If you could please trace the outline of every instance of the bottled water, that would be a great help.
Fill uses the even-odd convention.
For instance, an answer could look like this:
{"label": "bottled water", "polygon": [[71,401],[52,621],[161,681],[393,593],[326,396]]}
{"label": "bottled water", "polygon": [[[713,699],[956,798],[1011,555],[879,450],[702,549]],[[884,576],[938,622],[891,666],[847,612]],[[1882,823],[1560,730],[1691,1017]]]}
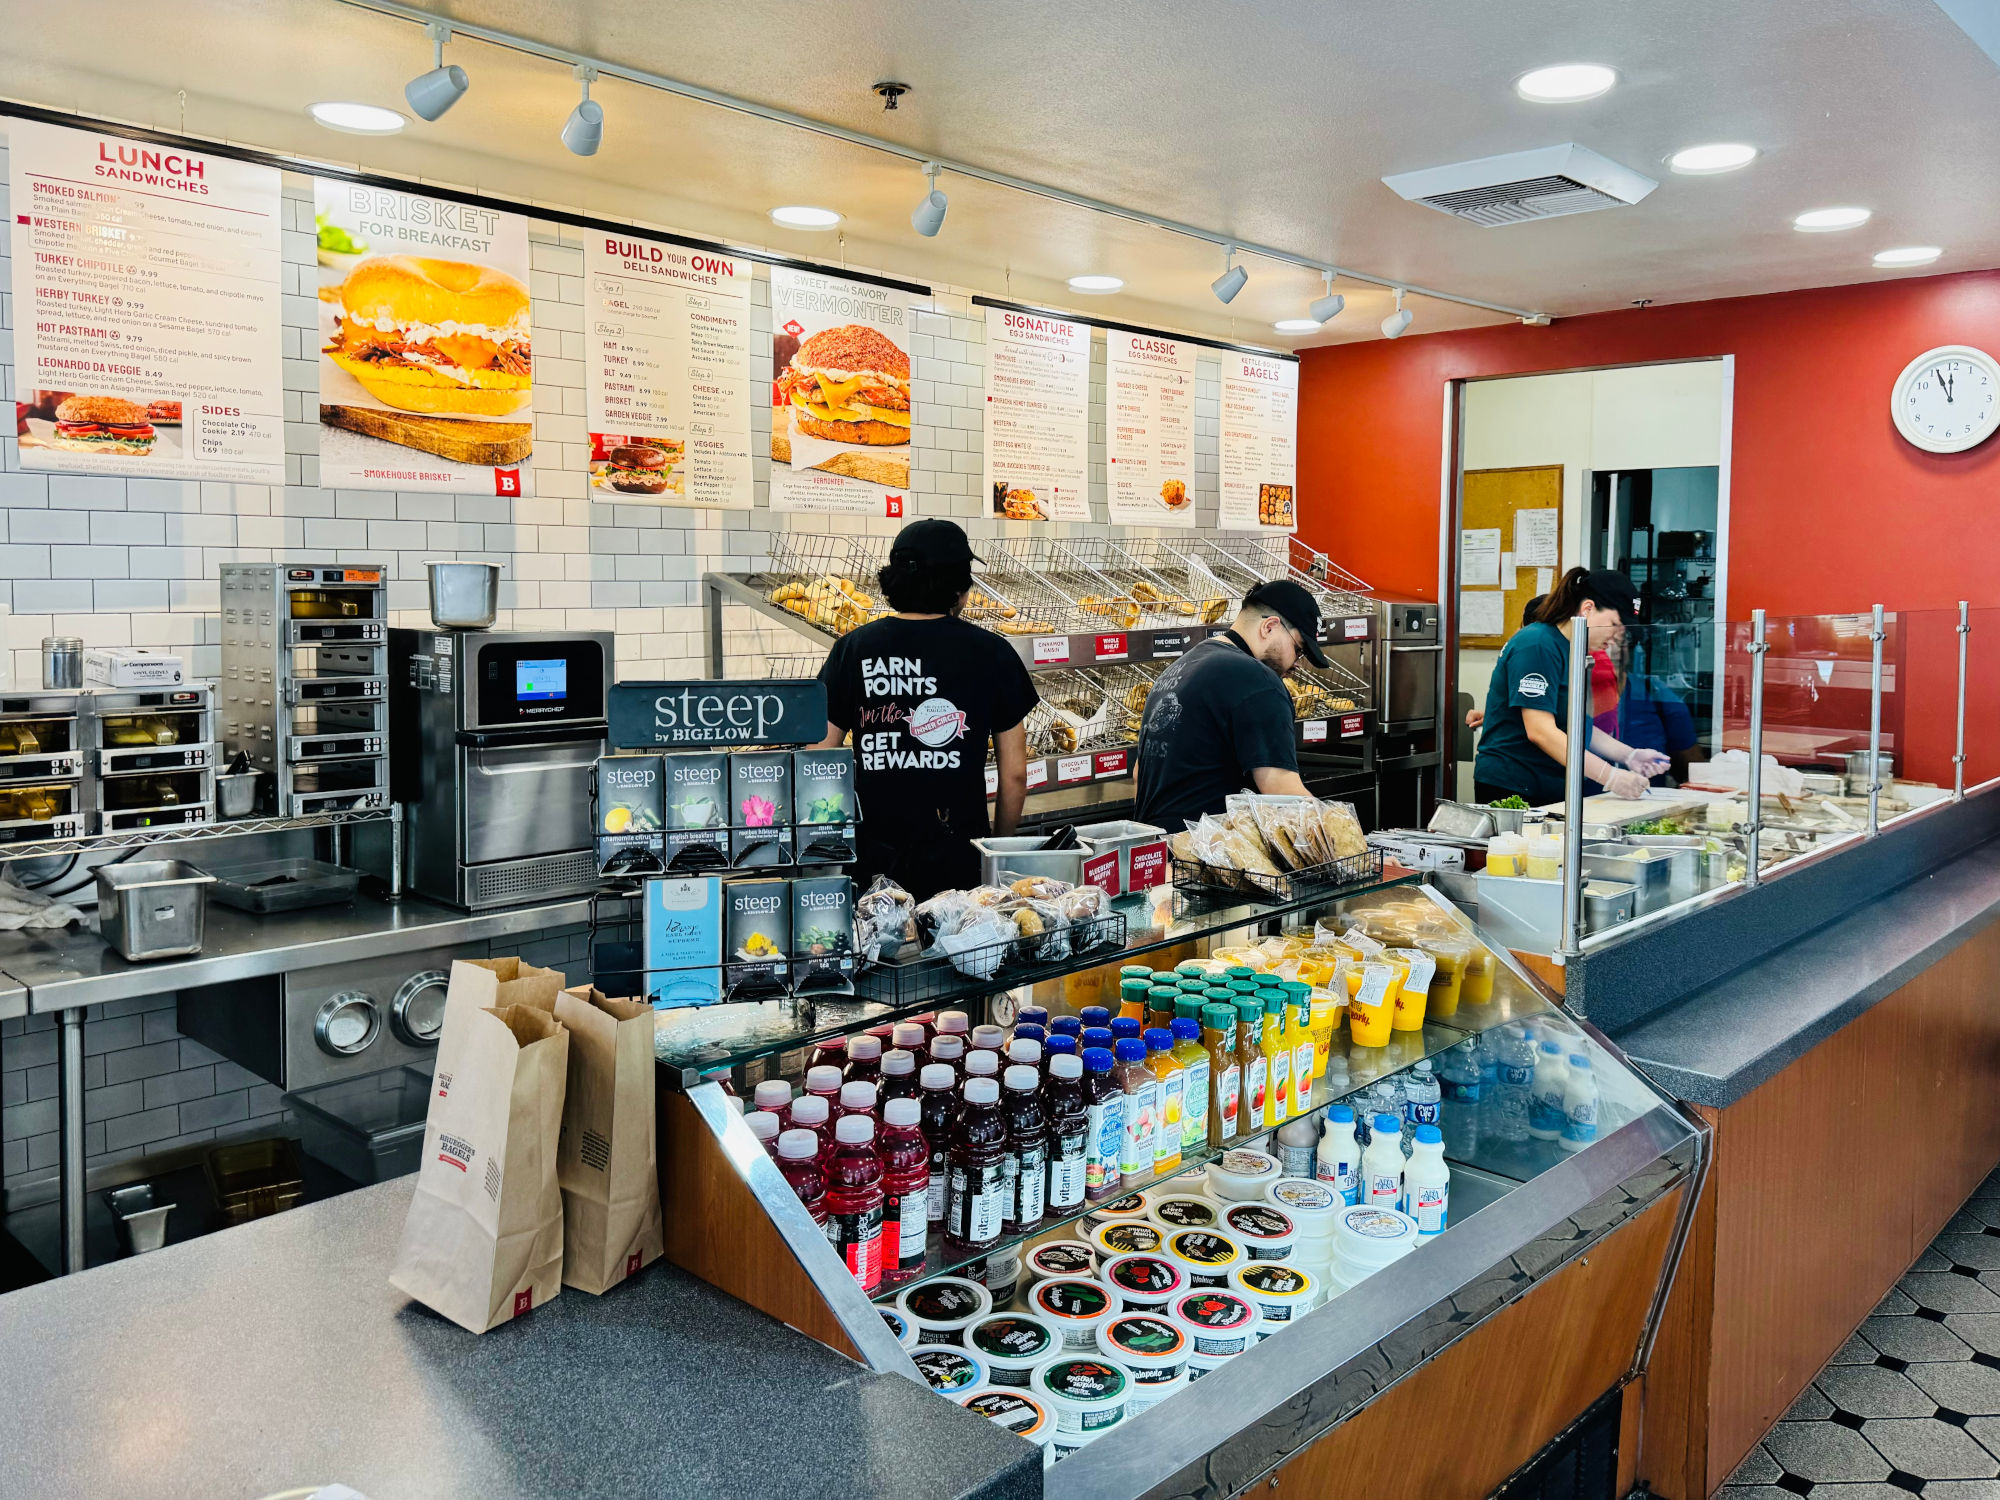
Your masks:
{"label": "bottled water", "polygon": [[1509,1026],[1501,1039],[1496,1067],[1497,1079],[1493,1112],[1494,1134],[1500,1141],[1517,1142],[1528,1140],[1532,1092],[1537,1055],[1533,1044],[1522,1031]]}
{"label": "bottled water", "polygon": [[1413,1136],[1415,1127],[1424,1124],[1439,1124],[1441,1116],[1442,1087],[1429,1058],[1417,1062],[1405,1079],[1403,1116],[1406,1137]]}

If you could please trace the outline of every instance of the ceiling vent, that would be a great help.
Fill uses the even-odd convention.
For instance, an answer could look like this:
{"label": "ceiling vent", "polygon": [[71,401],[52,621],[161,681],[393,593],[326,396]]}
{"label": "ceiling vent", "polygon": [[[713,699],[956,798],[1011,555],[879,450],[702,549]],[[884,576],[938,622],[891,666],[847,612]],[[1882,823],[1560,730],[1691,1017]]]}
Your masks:
{"label": "ceiling vent", "polygon": [[1655,181],[1573,143],[1383,177],[1382,182],[1402,197],[1487,228],[1635,204],[1659,186]]}

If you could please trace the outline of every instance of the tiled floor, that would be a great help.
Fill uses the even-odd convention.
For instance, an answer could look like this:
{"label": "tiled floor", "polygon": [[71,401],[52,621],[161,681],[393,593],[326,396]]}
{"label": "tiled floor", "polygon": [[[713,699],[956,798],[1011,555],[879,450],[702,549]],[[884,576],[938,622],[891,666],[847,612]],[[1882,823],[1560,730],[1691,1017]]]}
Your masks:
{"label": "tiled floor", "polygon": [[1902,1500],[1913,1493],[1929,1500],[2000,1500],[2000,1171],[1991,1176],[1720,1491],[1721,1500],[1787,1500],[1798,1495],[1823,1500]]}

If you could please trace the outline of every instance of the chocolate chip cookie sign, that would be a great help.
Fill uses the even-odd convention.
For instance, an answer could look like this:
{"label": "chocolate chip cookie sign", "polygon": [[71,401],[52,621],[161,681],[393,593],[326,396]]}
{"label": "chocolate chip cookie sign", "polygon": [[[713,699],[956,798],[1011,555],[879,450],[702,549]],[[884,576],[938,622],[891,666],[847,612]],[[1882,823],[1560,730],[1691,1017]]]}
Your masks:
{"label": "chocolate chip cookie sign", "polygon": [[909,725],[911,736],[927,747],[936,748],[955,742],[965,735],[967,715],[947,699],[934,697],[923,700],[911,713]]}

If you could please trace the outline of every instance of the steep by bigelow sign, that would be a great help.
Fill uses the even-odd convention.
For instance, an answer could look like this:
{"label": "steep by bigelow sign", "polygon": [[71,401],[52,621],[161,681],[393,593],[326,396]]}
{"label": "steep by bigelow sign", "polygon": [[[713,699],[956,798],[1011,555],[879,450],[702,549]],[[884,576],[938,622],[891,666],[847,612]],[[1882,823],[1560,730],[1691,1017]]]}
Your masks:
{"label": "steep by bigelow sign", "polygon": [[823,683],[808,679],[674,682],[622,682],[612,685],[608,699],[609,739],[612,748],[624,750],[726,746],[811,744],[825,737],[827,720],[827,696]]}

